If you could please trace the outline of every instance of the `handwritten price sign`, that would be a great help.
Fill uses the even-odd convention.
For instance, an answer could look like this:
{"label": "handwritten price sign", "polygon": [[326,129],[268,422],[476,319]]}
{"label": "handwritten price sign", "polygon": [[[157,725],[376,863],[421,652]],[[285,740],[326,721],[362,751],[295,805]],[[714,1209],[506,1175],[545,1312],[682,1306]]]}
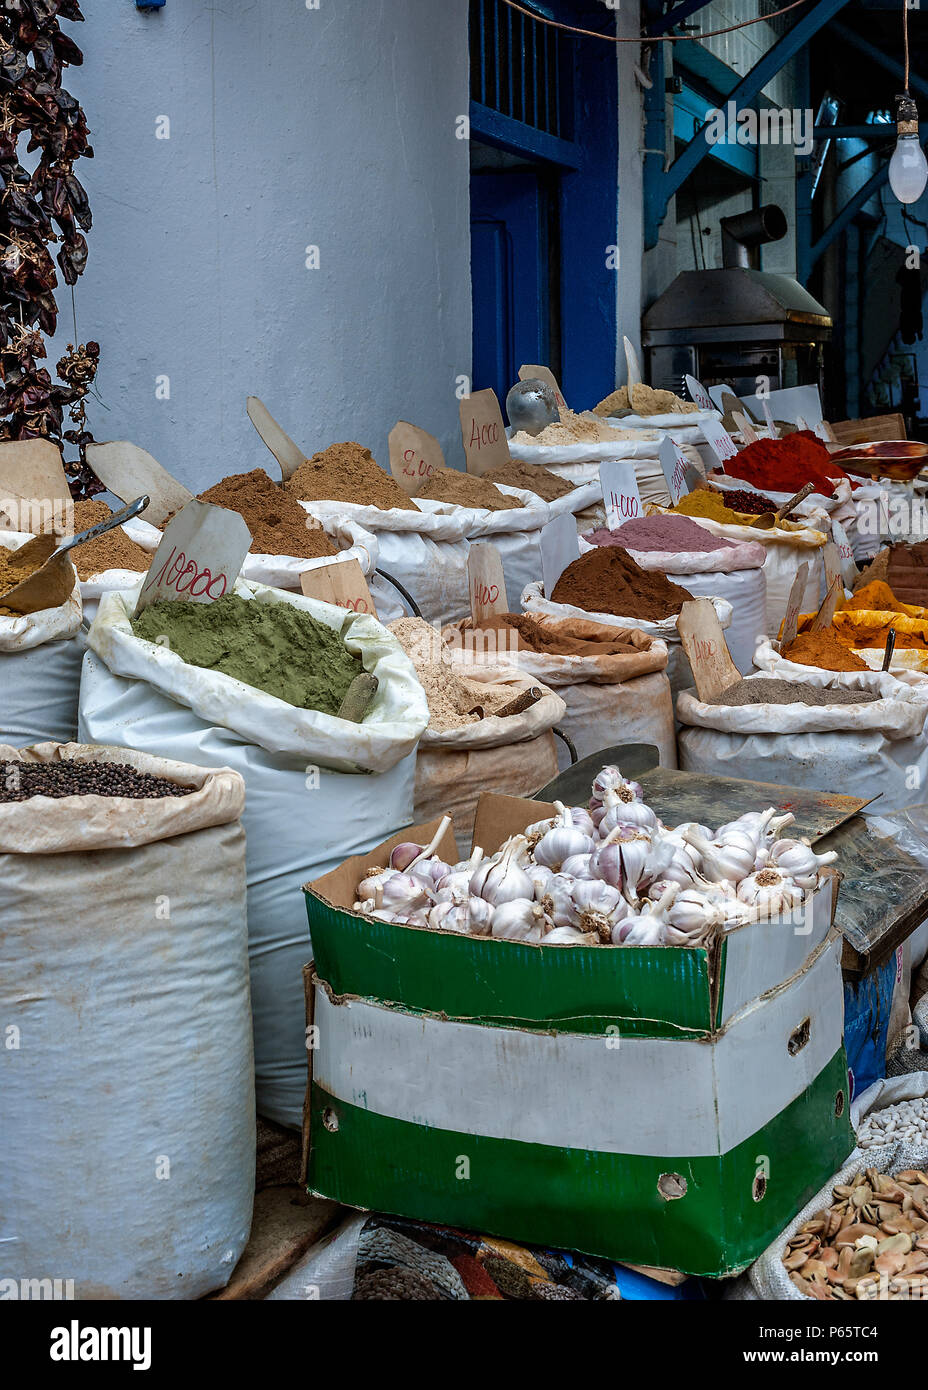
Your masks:
{"label": "handwritten price sign", "polygon": [[610,530],[617,530],[627,521],[641,516],[643,512],[634,464],[627,461],[602,461],[599,470],[607,523]]}
{"label": "handwritten price sign", "polygon": [[691,399],[696,404],[703,410],[715,410],[715,405],[705,388],[697,379],[686,373],[685,383]]}
{"label": "handwritten price sign", "polygon": [[389,453],[391,472],[400,485],[409,495],[414,496],[422,485],[437,471],[445,467],[444,455],[438,440],[428,432],[405,421],[399,421],[389,435]]}
{"label": "handwritten price sign", "polygon": [[353,558],[337,561],[304,571],[300,577],[303,595],[353,612],[378,617],[373,599],[358,560]]}
{"label": "handwritten price sign", "polygon": [[718,421],[706,420],[700,423],[703,433],[708,445],[718,460],[720,466],[724,467],[725,461],[736,456],[738,450],[731,437]]}
{"label": "handwritten price sign", "polygon": [[468,557],[468,571],[471,615],[476,628],[485,619],[508,611],[508,605],[503,566],[499,551],[492,544],[479,542],[471,545]]}
{"label": "handwritten price sign", "polygon": [[669,436],[664,436],[659,446],[659,458],[672,503],[674,507],[688,490],[687,479],[691,466],[689,460],[679,447]]}
{"label": "handwritten price sign", "polygon": [[498,398],[491,388],[473,393],[460,401],[460,415],[462,438],[467,462],[466,467],[469,473],[481,475],[495,467],[507,464],[511,457]]}
{"label": "handwritten price sign", "polygon": [[252,542],[252,537],[242,517],[233,511],[193,500],[187,503],[166,529],[143,584],[135,612],[136,616],[151,604],[160,600],[186,601],[205,603],[214,602],[232,590]]}

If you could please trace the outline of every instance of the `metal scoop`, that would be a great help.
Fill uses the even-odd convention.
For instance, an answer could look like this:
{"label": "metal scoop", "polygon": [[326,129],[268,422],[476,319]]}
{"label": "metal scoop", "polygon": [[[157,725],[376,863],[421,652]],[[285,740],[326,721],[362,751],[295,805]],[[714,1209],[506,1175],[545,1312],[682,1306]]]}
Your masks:
{"label": "metal scoop", "polygon": [[20,614],[28,614],[52,607],[56,607],[67,601],[74,586],[72,567],[66,557],[70,550],[105,533],[138,515],[149,505],[149,497],[142,496],[98,524],[60,543],[55,534],[37,536],[15,552],[17,561],[35,561],[37,568],[24,580],[0,596],[0,606]]}
{"label": "metal scoop", "polygon": [[809,482],[782,507],[775,512],[769,511],[761,513],[750,525],[758,529],[772,529],[811,493],[815,490],[815,484]]}

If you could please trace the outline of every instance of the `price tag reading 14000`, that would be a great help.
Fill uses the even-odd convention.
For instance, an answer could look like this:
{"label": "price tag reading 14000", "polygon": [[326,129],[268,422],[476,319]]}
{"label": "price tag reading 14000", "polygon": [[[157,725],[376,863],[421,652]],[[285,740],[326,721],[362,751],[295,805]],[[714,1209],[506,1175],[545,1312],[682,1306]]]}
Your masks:
{"label": "price tag reading 14000", "polygon": [[627,521],[640,517],[643,513],[634,464],[626,461],[602,461],[600,465],[600,474],[607,524],[610,530],[617,530]]}

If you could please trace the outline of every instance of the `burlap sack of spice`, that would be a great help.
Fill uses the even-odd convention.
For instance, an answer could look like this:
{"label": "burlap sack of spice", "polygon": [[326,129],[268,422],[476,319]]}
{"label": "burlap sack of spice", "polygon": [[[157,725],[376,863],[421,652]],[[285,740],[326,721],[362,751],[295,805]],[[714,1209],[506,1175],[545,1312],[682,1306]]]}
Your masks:
{"label": "burlap sack of spice", "polygon": [[[511,796],[530,796],[557,775],[557,746],[552,731],[568,711],[561,696],[542,686],[542,698],[523,712],[503,718],[493,716],[446,730],[427,729],[422,737],[415,766],[415,819],[417,823],[446,815],[453,817],[457,846],[463,856],[470,854],[477,804],[484,791],[498,791]],[[453,668],[457,674],[496,688],[505,687],[513,699],[540,681],[507,667],[483,666],[478,663]]]}

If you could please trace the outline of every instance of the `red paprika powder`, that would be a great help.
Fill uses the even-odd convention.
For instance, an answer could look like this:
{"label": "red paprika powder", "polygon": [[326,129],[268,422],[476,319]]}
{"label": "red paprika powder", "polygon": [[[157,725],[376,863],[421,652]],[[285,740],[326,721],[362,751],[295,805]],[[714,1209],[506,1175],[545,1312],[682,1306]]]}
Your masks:
{"label": "red paprika powder", "polygon": [[829,497],[834,491],[834,482],[847,476],[842,469],[830,461],[830,454],[822,441],[810,431],[798,431],[782,439],[758,439],[740,450],[737,456],[726,461],[725,469],[729,475],[745,480],[760,489],[794,493],[810,482],[815,483],[815,491]]}

